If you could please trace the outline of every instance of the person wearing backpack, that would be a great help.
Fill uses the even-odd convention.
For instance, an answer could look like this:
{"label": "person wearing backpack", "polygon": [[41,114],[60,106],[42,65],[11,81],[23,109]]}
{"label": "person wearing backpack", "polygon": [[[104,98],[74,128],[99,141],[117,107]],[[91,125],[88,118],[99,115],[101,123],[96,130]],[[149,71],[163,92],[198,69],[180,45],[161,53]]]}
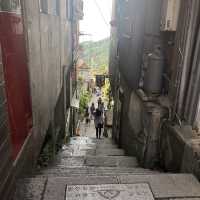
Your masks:
{"label": "person wearing backpack", "polygon": [[94,119],[95,126],[96,130],[96,138],[99,139],[101,138],[101,131],[103,127],[103,116],[101,111],[97,108],[95,112]]}

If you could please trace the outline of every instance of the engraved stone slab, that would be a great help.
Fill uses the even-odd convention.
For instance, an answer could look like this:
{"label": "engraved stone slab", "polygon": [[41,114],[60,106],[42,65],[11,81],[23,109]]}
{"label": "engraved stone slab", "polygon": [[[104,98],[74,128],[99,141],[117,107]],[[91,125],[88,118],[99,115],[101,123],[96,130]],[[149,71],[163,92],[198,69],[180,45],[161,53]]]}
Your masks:
{"label": "engraved stone slab", "polygon": [[141,184],[115,184],[95,185],[79,185],[67,186],[66,193],[66,200],[94,200],[145,200],[154,200],[153,194],[152,193],[148,184],[143,183]]}

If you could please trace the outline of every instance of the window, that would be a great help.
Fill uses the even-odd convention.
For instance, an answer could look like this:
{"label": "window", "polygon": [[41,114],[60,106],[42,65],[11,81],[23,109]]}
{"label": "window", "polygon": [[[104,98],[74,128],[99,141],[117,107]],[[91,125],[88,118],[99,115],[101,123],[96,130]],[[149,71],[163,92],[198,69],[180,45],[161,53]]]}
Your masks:
{"label": "window", "polygon": [[53,13],[54,15],[58,15],[59,17],[60,13],[60,0],[53,0],[53,5],[52,3],[53,7]]}
{"label": "window", "polygon": [[41,0],[39,1],[40,3],[40,12],[46,13],[47,15],[48,11],[48,0]]}
{"label": "window", "polygon": [[68,20],[71,20],[72,18],[72,0],[66,0],[66,16]]}
{"label": "window", "polygon": [[20,0],[0,0],[0,10],[2,11],[6,11],[18,13],[21,13],[21,7]]}

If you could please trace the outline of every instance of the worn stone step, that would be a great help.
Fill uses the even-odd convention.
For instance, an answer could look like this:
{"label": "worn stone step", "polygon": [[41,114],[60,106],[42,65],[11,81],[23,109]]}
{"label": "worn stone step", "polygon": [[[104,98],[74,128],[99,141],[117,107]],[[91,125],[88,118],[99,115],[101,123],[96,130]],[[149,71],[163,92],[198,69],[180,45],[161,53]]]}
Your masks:
{"label": "worn stone step", "polygon": [[119,149],[117,145],[113,144],[106,144],[102,143],[104,144],[96,144],[96,149]]}
{"label": "worn stone step", "polygon": [[34,174],[31,175],[34,176],[41,175],[46,176],[63,176],[90,175],[109,175],[135,174],[152,174],[159,173],[158,171],[154,171],[146,169],[140,168],[125,168],[119,167],[121,168],[113,167],[79,167],[77,168],[51,168],[39,171],[38,171]]}
{"label": "worn stone step", "polygon": [[71,137],[68,143],[69,144],[95,144],[96,143],[96,139],[95,138],[85,137]]}
{"label": "worn stone step", "polygon": [[107,156],[105,155],[110,156],[124,156],[125,154],[124,150],[122,149],[96,149],[96,150],[95,154],[100,156],[104,156],[102,155]]}
{"label": "worn stone step", "polygon": [[135,157],[123,156],[101,156],[98,155],[94,156],[71,156],[58,158],[49,166],[52,167],[58,167],[62,168],[66,167],[70,168],[77,167],[91,166],[108,167],[138,167],[138,163],[136,158]]}
{"label": "worn stone step", "polygon": [[[80,199],[88,200],[93,199],[99,200],[104,199],[112,199],[110,195],[123,194],[119,199],[144,199],[149,200],[150,197],[154,199],[161,200],[169,200],[173,199],[186,200],[190,199],[195,200],[200,200],[200,184],[194,176],[190,174],[154,174],[152,175],[134,175],[112,176],[88,176],[66,177],[56,177],[23,179],[18,182],[15,194],[13,200],[20,200],[24,199],[29,200],[36,200],[40,199],[47,200],[64,200],[66,196],[69,197],[68,200],[75,199],[79,200]],[[93,198],[89,198],[91,194],[94,194]],[[140,198],[137,198],[137,194],[140,194]],[[100,195],[106,195],[104,198]],[[85,198],[81,198],[83,194]],[[112,191],[111,193],[108,191]]]}
{"label": "worn stone step", "polygon": [[124,150],[122,149],[117,149],[113,148],[109,149],[110,148],[104,149],[96,148],[98,149],[76,149],[69,151],[70,150],[61,152],[58,156],[58,158],[61,157],[59,158],[64,158],[72,156],[76,157],[77,156],[93,156],[97,155],[108,156],[124,156],[125,154]]}
{"label": "worn stone step", "polygon": [[100,139],[96,139],[96,142],[95,140],[96,144],[115,144],[113,140],[109,138],[101,138],[103,139],[98,140]]}
{"label": "worn stone step", "polygon": [[138,167],[138,163],[136,158],[135,157],[121,156],[87,156],[85,160],[85,165],[88,166],[96,166],[113,167]]}

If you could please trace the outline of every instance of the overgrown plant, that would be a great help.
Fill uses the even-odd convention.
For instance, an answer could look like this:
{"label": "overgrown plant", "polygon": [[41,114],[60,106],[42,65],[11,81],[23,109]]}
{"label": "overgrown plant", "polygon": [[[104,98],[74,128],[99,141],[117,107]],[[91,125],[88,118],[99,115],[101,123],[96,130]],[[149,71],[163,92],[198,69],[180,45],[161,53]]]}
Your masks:
{"label": "overgrown plant", "polygon": [[90,101],[92,96],[91,93],[84,89],[81,90],[80,99],[79,107],[80,111],[79,109],[81,115],[83,115],[86,107],[87,107]]}
{"label": "overgrown plant", "polygon": [[104,87],[102,89],[103,95],[103,99],[109,106],[112,100],[111,93],[111,88],[110,83],[108,79],[106,79]]}

